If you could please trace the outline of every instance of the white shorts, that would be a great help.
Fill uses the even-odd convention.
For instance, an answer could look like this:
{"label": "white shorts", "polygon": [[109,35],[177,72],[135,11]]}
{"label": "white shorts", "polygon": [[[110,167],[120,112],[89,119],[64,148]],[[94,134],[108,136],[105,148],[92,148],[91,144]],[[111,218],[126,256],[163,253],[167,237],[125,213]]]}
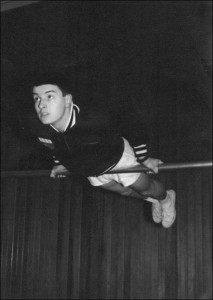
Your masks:
{"label": "white shorts", "polygon": [[[98,186],[109,183],[109,182],[114,181],[115,181],[119,183],[124,187],[128,186],[132,184],[139,178],[140,174],[141,173],[120,173],[116,174],[105,174],[95,177],[88,177],[88,179],[93,186]],[[124,142],[124,151],[122,156],[119,162],[109,171],[113,170],[117,170],[120,168],[128,168],[140,165],[137,161],[135,156],[134,151],[126,139],[123,138]]]}

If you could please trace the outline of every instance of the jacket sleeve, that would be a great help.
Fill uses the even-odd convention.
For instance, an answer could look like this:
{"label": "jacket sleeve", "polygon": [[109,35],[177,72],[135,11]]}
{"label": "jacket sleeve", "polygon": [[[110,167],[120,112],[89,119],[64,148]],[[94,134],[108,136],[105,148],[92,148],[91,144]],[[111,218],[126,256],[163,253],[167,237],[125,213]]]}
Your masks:
{"label": "jacket sleeve", "polygon": [[127,139],[133,149],[138,162],[143,163],[150,155],[150,147],[149,142],[148,131],[145,124],[140,118],[138,114],[131,112],[127,112],[129,113],[122,114],[122,115],[119,119],[120,123],[119,128],[120,126],[120,132],[123,137]]}
{"label": "jacket sleeve", "polygon": [[49,149],[49,153],[52,158],[52,160],[55,166],[56,165],[61,165],[61,164],[54,150],[54,146],[51,140],[52,139],[47,139],[39,137],[38,136],[38,140],[40,144],[44,147]]}
{"label": "jacket sleeve", "polygon": [[36,141],[36,143],[37,143],[46,149],[48,149],[46,153],[46,151],[42,151],[41,153],[45,152],[48,156],[54,165],[59,165],[61,164],[56,155],[52,138],[47,126],[42,125],[37,118],[38,117],[35,114],[29,115],[22,119],[20,123],[22,127],[22,129],[28,137],[30,137]]}
{"label": "jacket sleeve", "polygon": [[61,165],[60,161],[57,159],[55,155],[51,156],[53,157],[54,165]]}
{"label": "jacket sleeve", "polygon": [[62,164],[58,158],[57,155],[56,151],[55,153],[55,148],[53,142],[52,143],[51,139],[47,139],[41,138],[39,137],[38,139],[40,143],[41,144],[45,147],[47,147],[50,151],[49,150],[51,157],[52,155],[52,160],[55,166],[56,165],[62,165]]}

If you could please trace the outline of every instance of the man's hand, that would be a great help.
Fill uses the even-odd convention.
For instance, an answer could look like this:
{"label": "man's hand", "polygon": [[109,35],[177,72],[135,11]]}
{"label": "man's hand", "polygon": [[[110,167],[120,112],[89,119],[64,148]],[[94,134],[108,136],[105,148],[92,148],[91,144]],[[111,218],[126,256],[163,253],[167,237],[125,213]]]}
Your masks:
{"label": "man's hand", "polygon": [[142,162],[144,163],[142,164],[151,170],[155,173],[157,174],[159,170],[158,171],[158,167],[160,164],[164,164],[163,163],[161,160],[149,157],[146,161]]}
{"label": "man's hand", "polygon": [[50,177],[57,178],[62,177],[66,177],[69,172],[63,165],[57,165],[55,166],[54,166],[51,172]]}

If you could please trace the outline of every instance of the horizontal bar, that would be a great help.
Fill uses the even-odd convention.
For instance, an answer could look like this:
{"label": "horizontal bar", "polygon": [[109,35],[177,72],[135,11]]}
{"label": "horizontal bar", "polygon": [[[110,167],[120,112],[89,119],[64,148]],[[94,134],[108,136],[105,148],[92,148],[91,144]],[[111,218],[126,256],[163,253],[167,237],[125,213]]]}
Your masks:
{"label": "horizontal bar", "polygon": [[[174,163],[166,163],[159,165],[159,171],[172,170],[186,169],[193,168],[197,168],[212,167],[213,163],[212,161],[199,161],[195,162]],[[49,170],[19,170],[15,171],[2,171],[1,173],[1,177],[35,177],[50,176],[51,171]],[[107,172],[106,174],[128,173],[133,173],[150,172],[150,169],[142,165],[138,165],[138,166],[132,168],[126,169],[121,169]],[[67,176],[71,176],[73,174],[69,172],[65,172],[67,173],[63,173]]]}
{"label": "horizontal bar", "polygon": [[[158,169],[160,170],[158,171],[173,170],[184,169],[195,168],[212,167],[213,163],[212,161],[197,161],[199,162],[194,162],[176,163],[166,163],[159,165]],[[112,171],[107,172],[108,174],[125,173],[147,172],[150,172],[150,169],[142,165],[139,165],[132,168],[126,169],[120,169]]]}
{"label": "horizontal bar", "polygon": [[15,171],[1,171],[1,177],[37,177],[50,176],[50,170],[19,170]]}

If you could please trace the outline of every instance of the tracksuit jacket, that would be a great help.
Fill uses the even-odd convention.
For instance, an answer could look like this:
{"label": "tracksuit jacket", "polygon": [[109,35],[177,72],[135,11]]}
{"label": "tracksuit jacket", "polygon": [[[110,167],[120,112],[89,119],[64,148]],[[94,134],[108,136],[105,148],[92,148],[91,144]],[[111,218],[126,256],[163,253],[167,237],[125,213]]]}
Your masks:
{"label": "tracksuit jacket", "polygon": [[70,172],[79,174],[87,177],[90,176],[97,176],[112,168],[118,163],[122,156],[124,149],[124,142],[122,137],[126,138],[133,148],[138,161],[138,162],[143,163],[148,157],[147,137],[142,135],[140,128],[140,124],[136,121],[135,117],[128,117],[125,121],[125,130],[120,129],[115,120],[109,117],[107,113],[101,113],[92,108],[91,110],[80,108],[74,104],[71,113],[69,123],[64,132],[60,132],[51,125],[44,125],[36,118],[31,118],[28,127],[33,134],[38,140],[41,143],[52,150],[53,157],[56,164],[61,164],[67,168]]}

